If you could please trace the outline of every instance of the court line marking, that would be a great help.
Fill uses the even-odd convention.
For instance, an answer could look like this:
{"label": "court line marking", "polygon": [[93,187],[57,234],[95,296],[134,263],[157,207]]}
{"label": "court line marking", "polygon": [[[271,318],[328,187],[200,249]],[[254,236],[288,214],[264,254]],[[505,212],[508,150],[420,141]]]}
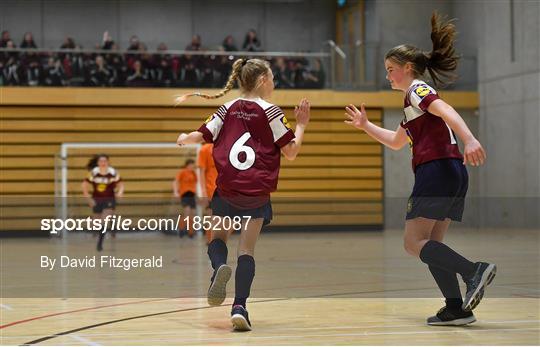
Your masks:
{"label": "court line marking", "polygon": [[95,342],[80,336],[76,334],[73,334],[68,336],[72,337],[71,338],[88,346],[101,346],[101,344]]}
{"label": "court line marking", "polygon": [[[383,325],[386,322],[394,322],[403,321],[403,319],[397,320],[388,319],[390,320],[368,321],[362,323],[369,323],[369,322],[382,324],[380,325],[370,325],[348,326],[326,326],[310,327],[288,328],[265,328],[264,332],[280,331],[281,330],[285,331],[320,330],[337,330],[362,329],[400,328],[417,327],[422,324]],[[540,323],[540,320],[517,320],[495,321],[490,321],[478,320],[476,324],[465,327],[449,327],[447,328],[470,329],[477,330],[476,326],[479,324],[512,324],[535,323]],[[110,333],[88,333],[84,336],[91,337],[124,336],[118,332],[112,332]],[[137,332],[137,336],[149,335],[153,335],[157,334],[165,336],[177,336],[176,334],[170,333],[169,334],[155,331],[148,331],[144,332]],[[38,334],[34,335],[15,335],[4,337],[5,338],[13,339],[18,338],[32,338],[40,335]],[[125,335],[130,335],[130,332],[126,332]],[[487,329],[486,330],[492,331],[495,329]],[[512,328],[507,328],[511,330],[516,330]],[[80,336],[75,334],[70,336]],[[430,328],[426,325],[423,325],[427,328]],[[532,329],[532,327],[528,327],[527,329]]]}
{"label": "court line marking", "polygon": [[[77,332],[91,329],[102,326],[109,325],[125,321],[128,321],[143,318],[158,316],[167,314],[184,312],[200,310],[214,308],[211,306],[204,306],[200,307],[197,307],[185,309],[174,310],[142,315],[134,316],[98,323],[77,328],[70,330],[47,336],[30,341],[23,345],[31,345],[53,339],[57,337],[71,334]],[[278,298],[276,299],[270,299],[257,301],[253,301],[252,304],[257,303],[263,303],[292,300],[292,298]],[[224,304],[220,306],[226,306],[229,304]],[[332,296],[336,294],[331,294],[327,296]],[[320,295],[315,298],[321,297]]]}
{"label": "court line marking", "polygon": [[[102,308],[120,306],[125,305],[134,304],[157,301],[161,301],[178,299],[182,299],[184,297],[179,297],[175,298],[165,298],[136,301],[131,302],[107,305],[104,305],[86,308],[43,315],[13,322],[5,324],[0,326],[0,330],[11,326],[29,322],[31,321],[62,315],[98,309]],[[430,288],[415,288],[413,289],[398,289],[392,290],[388,289],[384,290],[356,292],[336,293],[329,294],[323,295],[323,294],[310,297],[304,297],[301,299],[314,298],[327,297],[349,295],[369,294],[391,292],[407,291],[416,290],[421,290],[432,289]],[[295,298],[281,298],[278,300],[289,299],[297,299]]]}
{"label": "court line marking", "polygon": [[[241,340],[242,336],[252,340],[263,340],[294,339],[317,338],[332,337],[336,338],[343,337],[359,337],[382,336],[417,335],[453,334],[464,334],[497,332],[516,333],[526,331],[540,331],[539,327],[529,328],[521,328],[481,329],[476,329],[472,327],[463,327],[456,329],[453,327],[443,330],[402,331],[376,332],[367,332],[326,334],[282,335],[252,336],[252,333],[242,334],[236,334],[232,332],[230,337],[226,337],[220,336],[208,338],[179,338],[178,335],[171,335],[175,344],[184,344],[190,342],[204,342],[227,341]],[[128,344],[132,341],[137,343],[153,341],[165,341],[161,338],[151,339],[146,338],[142,342],[141,339],[127,340],[123,339],[122,344]],[[156,331],[153,335],[158,335],[161,337],[168,336]],[[116,334],[110,334],[112,337]]]}
{"label": "court line marking", "polygon": [[[68,335],[73,333],[90,329],[98,327],[112,324],[120,322],[133,320],[137,319],[169,314],[174,313],[193,311],[205,309],[210,309],[215,307],[212,306],[201,306],[203,307],[198,307],[160,312],[149,314],[128,317],[94,324],[81,327],[66,331],[51,335],[36,339],[32,341],[22,344],[25,345],[31,345],[46,341],[57,337],[62,336]],[[281,298],[277,299],[272,299],[257,301],[255,302],[263,302],[278,301],[291,300],[288,298]],[[229,304],[226,304],[227,307]]]}
{"label": "court line marking", "polygon": [[89,307],[73,310],[47,314],[16,321],[5,324],[0,326],[0,330],[8,327],[40,319],[56,316],[86,311],[99,309],[104,308],[120,306],[133,304],[137,304],[141,303],[159,301],[175,299],[173,298],[161,298],[159,299],[154,299],[135,301],[120,303],[116,304],[102,305],[91,307]]}
{"label": "court line marking", "polygon": [[10,311],[14,309],[9,305],[5,304],[0,304],[0,306],[1,308],[6,310],[10,310]]}
{"label": "court line marking", "polygon": [[[0,325],[0,330],[11,326],[29,322],[40,319],[67,314],[99,309],[102,308],[112,307],[125,305],[142,303],[146,302],[161,301],[178,299],[184,297],[178,297],[176,298],[165,298],[145,300],[123,303],[107,305],[104,305],[86,308],[43,315],[13,322],[2,325]],[[322,297],[326,297],[350,295],[362,295],[378,293],[395,292],[402,292],[415,291],[430,290],[436,287],[429,287],[427,288],[422,288],[390,289],[374,291],[355,292],[337,293],[322,295],[323,294],[312,297],[315,298]],[[305,297],[301,299],[309,298],[310,297]],[[535,297],[529,297],[532,298],[537,298]]]}

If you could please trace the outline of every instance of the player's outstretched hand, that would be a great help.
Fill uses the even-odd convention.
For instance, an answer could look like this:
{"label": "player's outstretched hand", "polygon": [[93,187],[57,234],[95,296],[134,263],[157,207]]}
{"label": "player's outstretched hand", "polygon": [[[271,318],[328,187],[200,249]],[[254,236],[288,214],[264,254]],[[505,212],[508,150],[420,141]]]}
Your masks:
{"label": "player's outstretched hand", "polygon": [[309,122],[310,118],[310,102],[305,98],[303,98],[298,106],[296,106],[294,112],[296,119],[296,124],[304,127],[305,128]]}
{"label": "player's outstretched hand", "polygon": [[367,123],[368,122],[367,113],[365,109],[364,103],[362,103],[359,111],[355,106],[351,104],[345,108],[346,112],[345,114],[349,119],[344,121],[344,122],[358,129],[363,130]]}
{"label": "player's outstretched hand", "polygon": [[176,143],[180,146],[182,146],[186,143],[183,142],[187,139],[188,135],[188,134],[185,133],[181,133],[177,139]]}
{"label": "player's outstretched hand", "polygon": [[463,164],[465,165],[468,163],[474,166],[478,166],[483,165],[486,158],[486,153],[479,141],[474,138],[471,142],[465,143],[464,148],[464,159]]}

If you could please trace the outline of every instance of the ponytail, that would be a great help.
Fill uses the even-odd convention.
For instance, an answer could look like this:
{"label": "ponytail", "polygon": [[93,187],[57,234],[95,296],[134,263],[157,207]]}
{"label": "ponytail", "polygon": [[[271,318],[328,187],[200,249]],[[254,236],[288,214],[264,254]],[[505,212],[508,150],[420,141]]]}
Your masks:
{"label": "ponytail", "polygon": [[221,97],[233,89],[235,82],[238,82],[239,87],[244,91],[249,92],[257,88],[258,86],[259,77],[269,72],[270,66],[268,62],[260,59],[249,59],[239,58],[233,64],[231,73],[224,88],[218,93],[214,95],[203,94],[199,92],[187,94],[179,96],[175,99],[175,106],[183,102],[188,98],[194,96],[198,96],[207,99],[215,99]]}
{"label": "ponytail", "polygon": [[452,20],[443,19],[437,12],[433,12],[431,19],[431,34],[432,48],[431,52],[424,52],[414,46],[406,44],[395,47],[386,53],[385,60],[389,59],[403,66],[407,63],[412,63],[413,74],[415,78],[423,76],[427,70],[436,87],[442,87],[454,81],[457,76],[454,72],[456,70],[459,57],[455,52],[454,42],[456,34],[456,30]]}
{"label": "ponytail", "polygon": [[232,66],[232,71],[227,81],[225,86],[218,94],[210,95],[198,92],[183,95],[176,98],[176,105],[177,105],[183,102],[188,98],[194,96],[198,96],[207,99],[215,99],[223,96],[231,90],[233,89],[234,85],[238,78],[243,66],[246,64],[247,60],[242,58],[235,60]]}
{"label": "ponytail", "polygon": [[446,85],[445,80],[452,82],[457,78],[455,72],[459,58],[455,51],[454,43],[456,34],[456,30],[452,20],[446,21],[437,12],[433,12],[431,19],[431,39],[433,46],[432,51],[424,54],[426,62],[426,67],[431,78],[436,85]]}

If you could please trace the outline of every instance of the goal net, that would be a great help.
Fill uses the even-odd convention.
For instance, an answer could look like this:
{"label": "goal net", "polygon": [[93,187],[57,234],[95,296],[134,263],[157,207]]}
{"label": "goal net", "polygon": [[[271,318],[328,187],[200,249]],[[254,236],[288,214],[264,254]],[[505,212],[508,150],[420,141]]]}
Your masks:
{"label": "goal net", "polygon": [[[180,147],[171,143],[107,143],[63,143],[56,158],[55,167],[55,203],[56,217],[62,220],[75,219],[81,220],[93,216],[93,212],[88,200],[83,197],[82,188],[82,182],[88,176],[87,163],[95,154],[106,154],[109,158],[109,165],[117,171],[124,185],[124,196],[118,199],[115,211],[115,215],[134,220],[145,218],[176,218],[181,212],[180,200],[174,197],[173,188],[173,182],[179,170],[184,167],[186,160],[192,159],[197,163],[200,145],[189,145]],[[160,231],[171,231],[171,226],[161,226]],[[197,194],[200,194],[200,187],[197,183]]]}

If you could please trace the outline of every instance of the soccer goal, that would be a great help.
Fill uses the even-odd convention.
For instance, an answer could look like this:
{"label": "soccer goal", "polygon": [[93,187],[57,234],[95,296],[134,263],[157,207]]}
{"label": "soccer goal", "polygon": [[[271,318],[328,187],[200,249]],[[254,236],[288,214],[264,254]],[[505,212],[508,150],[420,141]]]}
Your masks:
{"label": "soccer goal", "polygon": [[[92,215],[92,210],[82,193],[82,183],[88,174],[87,164],[92,157],[97,154],[106,154],[109,158],[109,165],[117,171],[125,187],[124,196],[119,199],[115,213],[132,218],[157,218],[178,215],[180,210],[180,204],[178,199],[174,198],[173,189],[173,182],[178,172],[185,164],[186,160],[191,159],[197,162],[200,145],[188,145],[180,147],[173,143],[149,143],[145,142],[137,143],[71,143],[62,143],[55,162],[55,208],[57,218],[64,220],[71,218],[84,218]],[[197,196],[202,189],[197,183]],[[200,174],[196,169],[198,178]]]}

